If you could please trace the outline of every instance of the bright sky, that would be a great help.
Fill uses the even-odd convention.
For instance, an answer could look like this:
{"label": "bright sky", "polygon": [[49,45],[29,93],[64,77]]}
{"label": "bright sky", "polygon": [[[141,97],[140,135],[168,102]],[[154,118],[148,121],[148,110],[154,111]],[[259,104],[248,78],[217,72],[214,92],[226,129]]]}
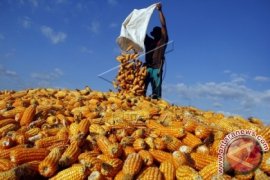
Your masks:
{"label": "bright sky", "polygon": [[[176,1],[168,0],[162,2],[170,39],[174,41],[174,50],[166,55],[166,73],[163,85],[163,97],[172,103],[180,105],[191,105],[204,110],[220,111],[226,114],[238,114],[245,117],[255,116],[262,119],[270,125],[270,7],[270,0],[209,0],[205,1],[193,0],[182,0]],[[115,57],[121,52],[115,41],[120,32],[121,24],[129,13],[133,10],[147,7],[157,1],[105,0],[0,0],[0,90],[7,89],[12,89],[16,90],[28,88],[45,87],[80,89],[87,85],[96,90],[105,91],[113,88],[110,84],[97,77],[97,75],[117,65]],[[160,24],[156,10],[151,19],[149,30],[154,26]],[[116,75],[117,70],[109,72],[105,77],[111,79]],[[172,45],[167,48],[172,49]]]}

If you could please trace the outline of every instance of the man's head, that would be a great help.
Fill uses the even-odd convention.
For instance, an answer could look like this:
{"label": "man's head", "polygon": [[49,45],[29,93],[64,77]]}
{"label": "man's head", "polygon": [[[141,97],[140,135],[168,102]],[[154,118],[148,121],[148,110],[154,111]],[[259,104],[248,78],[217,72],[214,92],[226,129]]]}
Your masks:
{"label": "man's head", "polygon": [[154,27],[152,31],[150,33],[153,38],[154,36],[154,39],[159,40],[161,37],[161,27],[155,26],[157,27]]}

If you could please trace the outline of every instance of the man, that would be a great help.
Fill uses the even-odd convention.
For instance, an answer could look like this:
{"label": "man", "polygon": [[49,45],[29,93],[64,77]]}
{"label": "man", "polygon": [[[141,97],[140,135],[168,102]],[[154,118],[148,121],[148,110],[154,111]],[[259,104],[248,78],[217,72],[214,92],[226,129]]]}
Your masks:
{"label": "man", "polygon": [[145,53],[146,51],[145,60],[145,64],[147,67],[147,76],[145,82],[145,95],[147,90],[149,83],[151,83],[152,89],[152,98],[157,99],[161,98],[162,92],[161,93],[162,89],[161,87],[162,83],[163,64],[165,59],[164,53],[165,55],[166,44],[168,41],[168,37],[165,18],[163,13],[162,11],[162,7],[161,3],[160,3],[156,5],[156,9],[158,10],[161,24],[161,28],[157,26],[153,28],[152,32],[150,33],[153,38],[153,39],[147,35],[146,34],[145,43]]}

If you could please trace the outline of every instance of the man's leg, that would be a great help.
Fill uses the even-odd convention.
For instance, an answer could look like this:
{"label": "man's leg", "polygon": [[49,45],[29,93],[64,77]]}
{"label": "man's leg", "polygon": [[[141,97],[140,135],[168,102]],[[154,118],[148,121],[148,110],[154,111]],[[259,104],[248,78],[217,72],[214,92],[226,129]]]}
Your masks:
{"label": "man's leg", "polygon": [[151,71],[152,73],[151,69],[153,68],[147,68],[147,75],[145,81],[144,94],[146,96],[149,83],[150,83],[151,77]]}
{"label": "man's leg", "polygon": [[162,72],[159,72],[159,69],[153,69],[153,78],[154,84],[153,82],[154,86],[153,93],[156,97],[157,98],[161,98],[161,90],[162,76]]}

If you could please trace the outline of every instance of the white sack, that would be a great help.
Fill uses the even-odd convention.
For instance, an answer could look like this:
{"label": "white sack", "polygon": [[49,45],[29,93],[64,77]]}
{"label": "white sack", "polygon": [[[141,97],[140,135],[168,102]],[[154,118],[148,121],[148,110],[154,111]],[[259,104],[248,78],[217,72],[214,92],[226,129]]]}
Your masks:
{"label": "white sack", "polygon": [[129,45],[133,45],[134,49],[139,52],[144,50],[145,49],[144,45],[144,41],[146,34],[147,29],[151,16],[153,12],[156,7],[156,4],[155,4],[143,9],[134,9],[128,16],[122,24],[120,35],[117,39],[118,44],[122,50],[126,50]]}

